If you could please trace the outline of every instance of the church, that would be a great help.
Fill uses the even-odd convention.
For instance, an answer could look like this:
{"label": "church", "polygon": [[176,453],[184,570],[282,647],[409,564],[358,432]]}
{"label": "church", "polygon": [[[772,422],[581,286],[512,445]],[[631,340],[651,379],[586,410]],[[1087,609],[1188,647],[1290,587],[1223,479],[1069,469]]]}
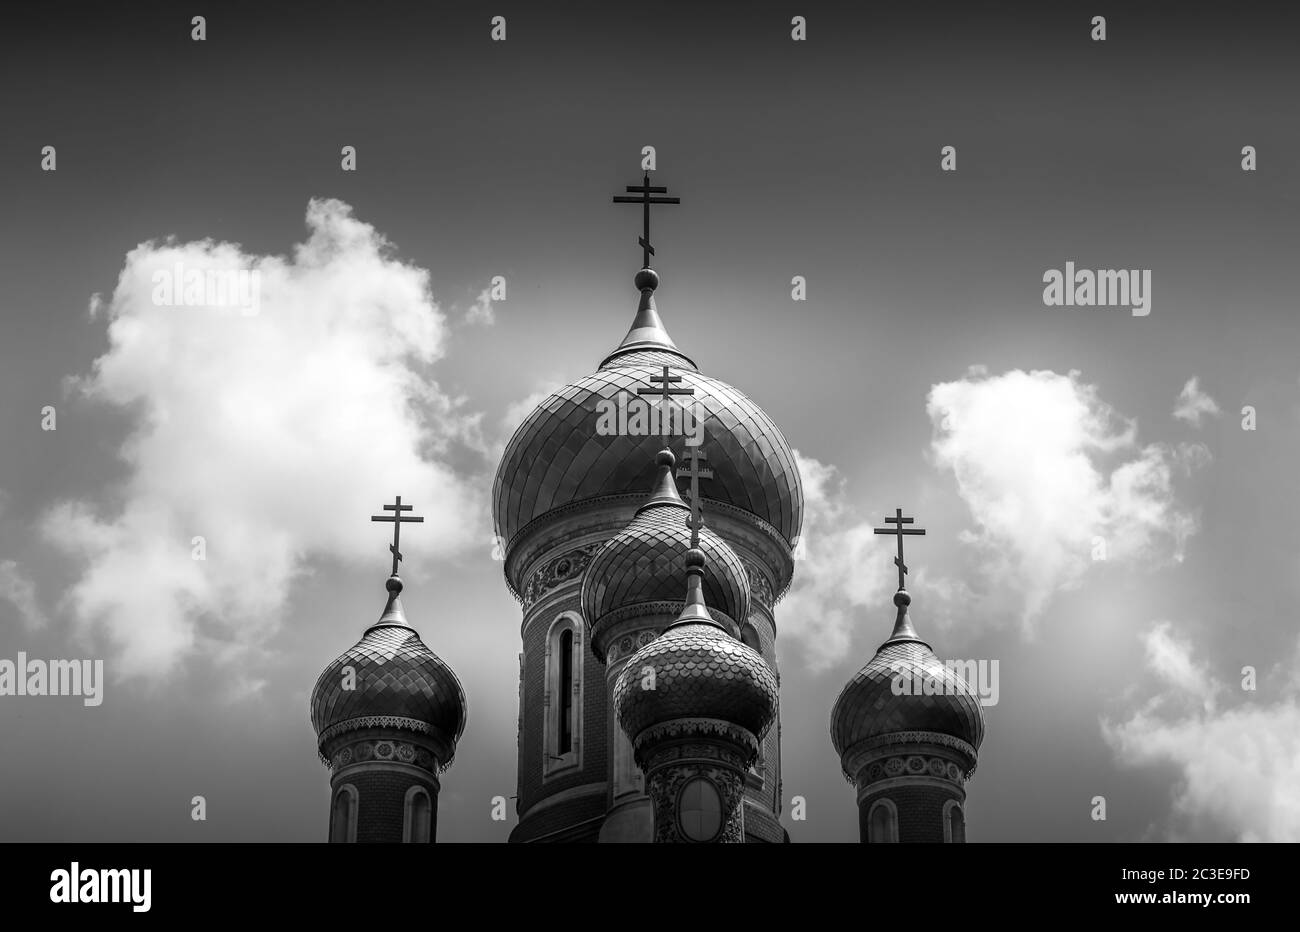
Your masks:
{"label": "church", "polygon": [[[495,530],[503,546],[505,583],[520,605],[517,815],[511,842],[784,843],[777,605],[793,580],[804,502],[793,451],[777,425],[741,391],[709,375],[669,335],[654,300],[661,279],[651,265],[650,207],[679,202],[647,175],[613,201],[643,206],[642,266],[632,280],[638,298],[629,330],[590,373],[548,396],[518,426],[499,463],[492,492]],[[400,604],[401,524],[421,521],[399,497],[373,520],[393,523],[392,566],[380,619],[323,671],[311,695],[311,719],[332,786],[327,838],[332,842],[434,842],[440,776],[450,765],[467,720],[465,692],[455,674],[422,640]],[[855,793],[862,842],[964,842],[966,792],[985,728],[980,703],[970,686],[944,666],[910,621],[903,535],[922,534],[900,510],[878,532],[897,536],[898,587],[892,632],[830,708],[830,745]],[[657,418],[612,420],[605,414],[640,404],[658,407]],[[898,677],[939,682],[941,689],[899,692]]]}

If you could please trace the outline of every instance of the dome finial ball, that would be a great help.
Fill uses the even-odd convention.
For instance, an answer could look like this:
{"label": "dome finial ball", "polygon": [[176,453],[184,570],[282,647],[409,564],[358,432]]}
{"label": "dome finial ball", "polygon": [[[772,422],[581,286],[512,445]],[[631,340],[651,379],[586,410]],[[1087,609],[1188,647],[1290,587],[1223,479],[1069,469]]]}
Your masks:
{"label": "dome finial ball", "polygon": [[634,278],[634,286],[639,291],[655,291],[659,285],[660,281],[658,274],[652,269],[648,268],[643,268],[637,272]]}

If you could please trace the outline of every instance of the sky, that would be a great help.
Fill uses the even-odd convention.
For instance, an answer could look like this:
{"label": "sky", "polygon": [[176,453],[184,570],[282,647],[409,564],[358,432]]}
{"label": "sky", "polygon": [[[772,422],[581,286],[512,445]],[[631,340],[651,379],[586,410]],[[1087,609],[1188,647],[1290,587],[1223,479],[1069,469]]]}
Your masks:
{"label": "sky", "polygon": [[[1221,7],[1160,3],[1107,15],[1105,42],[1092,40],[1092,5],[871,11],[828,4],[434,6],[375,2],[276,6],[207,4],[205,41],[193,41],[190,10],[144,3],[108,8],[52,3],[16,16],[5,34],[1,166],[7,218],[0,240],[0,657],[102,659],[106,684],[98,707],[74,697],[0,696],[1,777],[0,839],[81,841],[324,840],[329,790],[307,714],[318,673],[383,610],[388,534],[368,521],[398,491],[427,519],[403,535],[406,615],[466,686],[470,719],[440,796],[439,841],[504,841],[513,823],[491,820],[492,797],[514,795],[519,613],[494,559],[489,494],[499,452],[538,397],[594,370],[632,321],[639,216],[609,198],[640,178],[642,146],[655,146],[655,180],[683,199],[654,220],[659,311],[672,337],[708,374],[738,387],[766,410],[798,453],[806,499],[803,552],[791,591],[777,607],[785,798],[804,797],[806,820],[782,819],[794,842],[857,840],[857,812],[826,732],[831,704],[892,627],[893,542],[870,531],[901,506],[929,533],[908,541],[913,621],[941,657],[997,660],[1001,680],[966,807],[971,841],[1300,841],[1300,504],[1293,478],[1300,447],[1300,339],[1294,278],[1300,181],[1291,19],[1267,4]],[[241,266],[259,271],[258,311],[156,305],[153,272]],[[1074,268],[1150,270],[1150,310],[1044,304],[1045,273]],[[505,301],[484,295],[495,275],[507,281]],[[506,41],[491,41],[491,16],[506,17]],[[791,41],[793,15],[806,17],[807,41]],[[342,147],[355,146],[356,171],[342,171]],[[955,147],[956,171],[941,170],[942,147]]]}

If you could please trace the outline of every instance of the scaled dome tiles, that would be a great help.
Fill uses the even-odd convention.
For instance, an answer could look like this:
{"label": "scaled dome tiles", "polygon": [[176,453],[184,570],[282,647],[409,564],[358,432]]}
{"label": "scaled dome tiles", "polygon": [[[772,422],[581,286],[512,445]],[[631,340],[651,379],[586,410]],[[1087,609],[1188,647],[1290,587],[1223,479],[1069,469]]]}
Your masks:
{"label": "scaled dome tiles", "polygon": [[[668,365],[684,380],[679,385],[694,389],[693,400],[703,424],[712,479],[706,480],[701,493],[707,501],[727,503],[769,523],[789,544],[798,535],[802,518],[802,492],[794,457],[782,433],[761,409],[736,388],[697,372],[680,356],[659,350],[614,357],[607,366],[549,395],[522,423],[506,448],[494,482],[494,516],[497,533],[508,547],[521,529],[547,512],[573,502],[644,491],[654,482],[654,455],[665,443],[661,436],[598,435],[596,428],[600,400],[617,401],[620,394],[635,395]],[[670,445],[680,456],[685,442],[677,436]]]}

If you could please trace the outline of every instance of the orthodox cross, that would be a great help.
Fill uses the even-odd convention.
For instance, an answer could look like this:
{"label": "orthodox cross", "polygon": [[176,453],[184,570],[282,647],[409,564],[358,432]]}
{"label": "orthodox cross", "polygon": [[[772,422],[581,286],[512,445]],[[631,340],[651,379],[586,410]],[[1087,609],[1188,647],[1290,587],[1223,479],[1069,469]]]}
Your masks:
{"label": "orthodox cross", "polygon": [[648,170],[644,175],[643,184],[639,186],[626,186],[627,192],[639,194],[639,197],[613,196],[613,203],[638,203],[643,205],[643,235],[637,240],[643,249],[643,267],[650,268],[650,257],[656,253],[650,241],[650,204],[680,204],[680,198],[675,197],[651,196],[667,194],[667,187],[649,185]]}
{"label": "orthodox cross", "polygon": [[707,459],[700,446],[688,446],[685,458],[689,469],[683,474],[690,478],[690,498],[691,516],[686,524],[691,530],[691,548],[698,548],[699,532],[704,526],[700,512],[699,478],[713,478],[713,471],[701,464]]}
{"label": "orthodox cross", "polygon": [[903,558],[903,535],[922,535],[926,533],[925,529],[915,528],[905,528],[904,525],[914,523],[914,517],[903,517],[902,508],[897,508],[895,516],[885,518],[885,523],[895,525],[895,528],[874,528],[874,533],[878,535],[888,534],[897,536],[897,556],[894,561],[898,569],[898,588],[901,590],[905,588],[905,576],[908,571]]}
{"label": "orthodox cross", "polygon": [[[677,388],[671,386],[682,381],[683,377],[679,375],[670,375],[670,367],[664,365],[660,375],[650,376],[648,380],[653,384],[649,387],[638,388],[638,395],[659,395],[665,403],[674,395],[693,395],[694,391],[691,387]],[[653,383],[659,383],[659,387],[655,387]]]}
{"label": "orthodox cross", "polygon": [[385,511],[393,511],[394,515],[387,515],[371,516],[372,522],[394,522],[394,535],[393,542],[389,547],[393,556],[392,571],[390,575],[396,576],[398,571],[398,564],[403,559],[399,549],[400,541],[400,528],[402,523],[423,523],[424,517],[405,516],[401,513],[414,509],[412,505],[403,505],[401,496],[397,496],[394,504],[382,506]]}
{"label": "orthodox cross", "polygon": [[637,395],[659,395],[663,403],[660,408],[661,435],[666,437],[669,432],[669,419],[666,404],[671,400],[672,396],[689,396],[694,394],[694,389],[688,387],[680,388],[671,386],[676,383],[682,382],[683,377],[679,375],[670,375],[670,368],[664,365],[660,375],[649,377],[650,387],[642,387],[637,390]]}

